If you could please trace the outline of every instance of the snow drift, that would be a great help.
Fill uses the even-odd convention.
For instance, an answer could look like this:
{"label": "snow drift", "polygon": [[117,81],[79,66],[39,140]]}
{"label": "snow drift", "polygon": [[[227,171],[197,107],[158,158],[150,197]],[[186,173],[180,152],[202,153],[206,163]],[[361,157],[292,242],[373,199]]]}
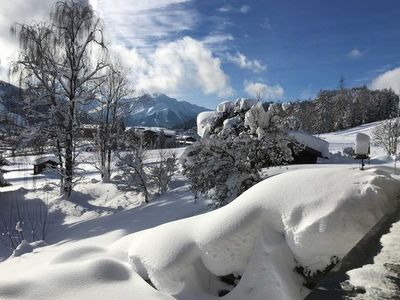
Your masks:
{"label": "snow drift", "polygon": [[[397,197],[400,191],[399,183],[385,172],[378,170],[361,171],[357,169],[337,168],[325,168],[293,171],[272,177],[256,185],[225,207],[197,216],[169,223],[123,237],[108,247],[103,243],[87,241],[85,246],[70,246],[68,250],[60,253],[57,245],[41,248],[42,253],[30,253],[7,260],[2,268],[14,269],[16,264],[35,257],[52,257],[41,261],[37,268],[27,269],[23,272],[11,272],[0,280],[0,299],[175,299],[206,300],[217,299],[221,290],[231,290],[223,299],[235,300],[282,299],[302,299],[307,292],[303,285],[303,278],[293,270],[300,265],[310,272],[322,270],[336,258],[342,258],[380,218],[397,204]],[[232,274],[241,279],[233,289],[222,282],[220,276]],[[144,281],[149,279],[156,289]]]}
{"label": "snow drift", "polygon": [[[302,278],[293,271],[297,264],[303,267],[310,273],[322,270],[334,260],[343,257],[385,213],[391,210],[395,204],[399,188],[399,183],[383,171],[375,170],[365,171],[341,169],[297,170],[273,177],[258,184],[240,196],[232,203],[220,209],[198,216],[170,223],[125,237],[111,247],[115,251],[126,249],[129,260],[134,270],[144,278],[149,279],[162,292],[183,297],[194,291],[200,291],[217,296],[218,282],[217,277],[229,274],[238,274],[243,277],[236,288],[224,298],[229,299],[265,299],[265,295],[269,294],[269,299],[302,299]],[[199,299],[207,299],[203,294]]]}

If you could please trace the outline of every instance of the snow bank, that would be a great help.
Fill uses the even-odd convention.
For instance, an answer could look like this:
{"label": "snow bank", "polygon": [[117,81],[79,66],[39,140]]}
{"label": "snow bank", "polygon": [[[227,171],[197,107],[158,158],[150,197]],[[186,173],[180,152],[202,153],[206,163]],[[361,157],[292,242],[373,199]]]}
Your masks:
{"label": "snow bank", "polygon": [[325,169],[302,170],[290,172],[273,177],[258,184],[244,193],[230,204],[220,209],[198,216],[166,224],[122,238],[111,247],[111,251],[126,253],[134,270],[144,278],[149,278],[161,292],[172,295],[178,295],[179,299],[195,299],[184,296],[195,291],[203,295],[198,299],[206,299],[209,294],[216,295],[217,277],[233,273],[242,275],[240,282],[225,299],[264,299],[268,293],[270,299],[302,299],[302,281],[299,275],[292,271],[298,263],[311,273],[325,268],[336,257],[341,258],[355,245],[384,214],[393,208],[399,188],[399,183],[383,171],[373,170],[365,171],[329,168]]}

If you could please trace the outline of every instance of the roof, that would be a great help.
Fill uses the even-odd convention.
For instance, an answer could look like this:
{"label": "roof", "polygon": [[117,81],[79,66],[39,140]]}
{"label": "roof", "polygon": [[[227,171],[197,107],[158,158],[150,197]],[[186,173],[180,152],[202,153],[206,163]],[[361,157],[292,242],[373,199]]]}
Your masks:
{"label": "roof", "polygon": [[36,159],[34,162],[35,165],[42,164],[48,162],[59,163],[59,161],[57,157],[53,155],[47,155],[49,156],[44,156]]}
{"label": "roof", "polygon": [[326,141],[307,133],[302,132],[298,131],[289,131],[288,133],[291,137],[295,138],[298,142],[306,146],[319,152],[320,152],[322,157],[327,158],[329,157],[329,143]]}

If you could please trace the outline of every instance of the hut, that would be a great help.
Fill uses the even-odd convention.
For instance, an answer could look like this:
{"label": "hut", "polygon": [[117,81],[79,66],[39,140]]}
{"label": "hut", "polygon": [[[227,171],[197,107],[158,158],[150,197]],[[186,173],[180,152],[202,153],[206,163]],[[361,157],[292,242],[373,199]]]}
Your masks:
{"label": "hut", "polygon": [[59,160],[54,156],[44,156],[35,160],[34,165],[34,175],[40,174],[44,171],[48,169],[56,169],[59,164]]}
{"label": "hut", "polygon": [[326,141],[307,133],[296,131],[289,131],[288,133],[290,137],[294,138],[295,140],[303,146],[303,149],[293,154],[293,161],[290,162],[290,164],[316,164],[319,157],[322,158],[329,158],[329,143]]}

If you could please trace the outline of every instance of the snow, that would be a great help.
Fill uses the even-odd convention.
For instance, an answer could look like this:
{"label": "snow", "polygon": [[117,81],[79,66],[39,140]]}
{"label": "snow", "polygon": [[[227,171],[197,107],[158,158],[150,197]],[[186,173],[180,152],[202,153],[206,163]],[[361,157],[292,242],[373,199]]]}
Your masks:
{"label": "snow", "polygon": [[216,114],[216,112],[212,111],[206,111],[198,114],[197,119],[197,132],[200,137],[203,137],[206,130],[207,125],[208,127],[208,122],[210,118],[214,117]]}
{"label": "snow", "polygon": [[216,112],[227,113],[232,112],[235,106],[235,103],[230,101],[224,101],[217,105]]}
{"label": "snow", "polygon": [[[302,299],[301,291],[302,287],[300,277],[292,272],[297,262],[311,272],[322,270],[331,263],[333,257],[343,257],[384,214],[392,209],[395,204],[395,196],[399,191],[398,183],[384,172],[376,170],[367,171],[335,169],[318,169],[314,170],[298,170],[270,178],[250,189],[227,206],[203,215],[167,224],[125,237],[110,247],[114,251],[126,251],[133,269],[146,279],[150,278],[153,284],[162,292],[173,295],[187,294],[187,289],[204,289],[204,300],[209,292],[205,283],[214,280],[216,276],[238,273],[243,275],[242,281],[226,299],[243,299],[248,297],[248,291],[253,290],[255,300],[268,291],[272,299]],[[255,257],[268,257],[263,268]],[[267,275],[271,269],[277,270],[271,275]],[[256,273],[259,279],[254,279]]]}
{"label": "snow", "polygon": [[[373,159],[365,171],[360,171],[354,161],[336,165],[336,156],[331,157],[325,165],[297,165],[265,170],[270,177],[249,190],[225,207],[205,213],[209,201],[200,198],[196,204],[186,179],[177,174],[170,191],[143,205],[142,196],[119,185],[119,174],[113,177],[114,183],[96,183],[101,177],[91,164],[79,163],[86,180],[77,186],[70,200],[60,199],[54,186],[58,179],[49,172],[34,177],[30,166],[36,157],[10,159],[11,166],[6,167],[5,177],[13,186],[0,189],[0,209],[6,199],[16,197],[24,201],[47,198],[52,218],[52,226],[46,239],[47,246],[23,242],[16,254],[0,263],[0,299],[130,299],[157,300],[161,299],[200,300],[218,299],[218,293],[222,290],[231,291],[223,299],[237,300],[278,299],[303,299],[308,291],[303,285],[303,278],[293,270],[300,265],[311,273],[323,269],[335,257],[342,258],[381,217],[396,206],[400,186],[393,173],[391,157],[384,157],[382,149],[372,144]],[[390,236],[382,239],[383,249],[373,268],[350,273],[351,284],[365,288],[368,296],[383,289],[382,279],[389,294],[386,279],[392,271],[381,268],[383,264],[397,260],[399,225],[394,225]],[[363,132],[369,134],[378,122],[341,132],[321,135],[329,144],[330,150],[341,151],[346,147],[354,146],[356,133]],[[235,287],[223,283],[219,277],[231,273],[242,276]],[[149,161],[156,160],[160,154],[156,149],[149,153]],[[185,148],[174,149],[179,157]],[[234,120],[229,120],[224,126],[234,126]],[[370,278],[377,278],[373,285]]]}
{"label": "snow", "polygon": [[244,98],[240,98],[235,101],[236,107],[240,108],[238,109],[241,110],[247,110],[256,105],[258,101],[254,99]]}
{"label": "snow", "polygon": [[369,154],[370,142],[370,137],[366,134],[362,133],[358,133],[356,136],[355,153],[357,155],[367,155]]}
{"label": "snow", "polygon": [[390,232],[381,238],[382,249],[378,255],[374,258],[374,262],[357,269],[352,270],[347,272],[350,278],[348,282],[352,286],[365,291],[365,293],[353,299],[395,299],[400,293],[400,288],[395,281],[400,279],[400,259],[399,255],[400,251],[400,221],[393,224]]}
{"label": "snow", "polygon": [[53,155],[45,155],[47,156],[43,156],[38,158],[34,161],[34,164],[41,164],[45,162],[49,162],[50,161],[58,164],[59,162],[58,158]]}

